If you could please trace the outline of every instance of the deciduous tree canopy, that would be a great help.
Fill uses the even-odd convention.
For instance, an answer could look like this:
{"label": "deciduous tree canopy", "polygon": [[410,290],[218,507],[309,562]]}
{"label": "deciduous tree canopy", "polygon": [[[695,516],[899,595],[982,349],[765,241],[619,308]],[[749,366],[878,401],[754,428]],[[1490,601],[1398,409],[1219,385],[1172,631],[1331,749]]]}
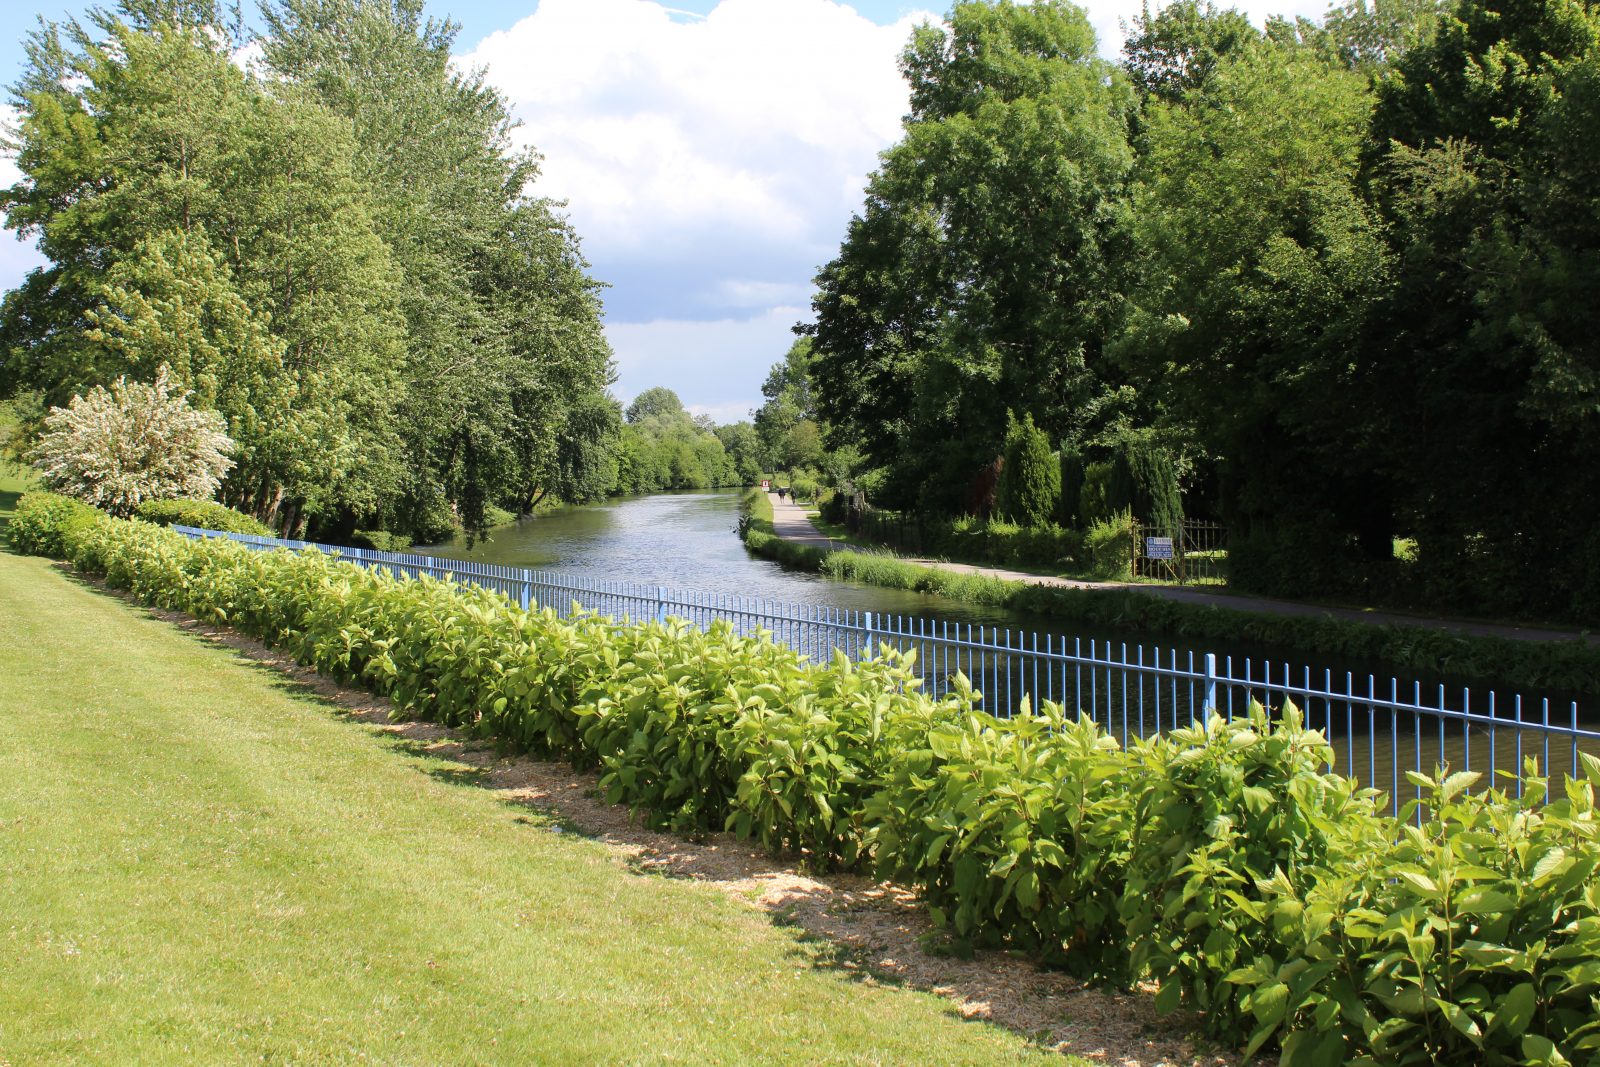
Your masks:
{"label": "deciduous tree canopy", "polygon": [[260,69],[241,70],[214,4],[130,0],[117,12],[33,35],[30,68],[17,87],[22,181],[0,194],[10,227],[37,237],[50,262],[7,297],[0,319],[7,393],[32,390],[51,404],[122,374],[146,375],[156,361],[166,361],[197,400],[223,411],[240,443],[240,461],[223,488],[224,498],[287,530],[307,525],[326,535],[379,525],[425,537],[482,524],[488,504],[522,502],[551,491],[588,495],[615,441],[616,420],[599,416],[611,378],[610,354],[600,330],[599,291],[558,208],[523,192],[537,171],[533,155],[511,149],[507,104],[475,74],[458,74],[448,63],[455,25],[423,19],[417,0],[281,0],[265,7]]}
{"label": "deciduous tree canopy", "polygon": [[[1281,592],[1383,595],[1439,606],[1600,619],[1600,534],[1591,521],[1600,473],[1600,129],[1600,10],[1580,0],[1349,2],[1318,20],[1271,19],[1260,30],[1238,11],[1182,0],[1134,21],[1120,69],[1099,60],[1083,12],[1062,0],[1026,4],[957,2],[945,25],[919,29],[901,60],[913,100],[900,141],[886,152],[836,258],[818,273],[808,357],[819,420],[834,443],[859,445],[888,505],[951,512],[970,505],[975,478],[1002,453],[1008,408],[1043,432],[1075,485],[1088,465],[1111,463],[1135,439],[1144,458],[1181,479],[1187,511],[1233,524],[1233,578],[1241,584]],[[1415,539],[1415,561],[1399,566],[1394,538]]]}

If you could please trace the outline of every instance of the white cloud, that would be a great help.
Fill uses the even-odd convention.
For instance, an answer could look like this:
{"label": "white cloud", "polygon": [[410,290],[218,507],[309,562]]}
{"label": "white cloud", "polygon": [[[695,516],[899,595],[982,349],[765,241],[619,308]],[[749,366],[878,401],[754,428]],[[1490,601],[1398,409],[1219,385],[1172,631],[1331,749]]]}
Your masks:
{"label": "white cloud", "polygon": [[698,404],[689,404],[685,407],[692,416],[708,416],[719,425],[751,420],[753,407],[748,402],[734,402],[714,405]]}
{"label": "white cloud", "polygon": [[711,413],[722,422],[745,418],[761,401],[759,389],[772,364],[779,361],[795,340],[791,326],[807,312],[801,307],[779,305],[752,316],[709,321],[661,320],[642,323],[613,323],[605,329],[616,356],[618,379],[613,391],[626,402],[647,388],[664,384],[678,392],[691,411]]}
{"label": "white cloud", "polygon": [[729,306],[764,308],[782,304],[792,304],[803,307],[808,301],[812,290],[810,285],[805,283],[769,282],[731,279],[718,282],[712,291],[714,299]]}
{"label": "white cloud", "polygon": [[812,273],[833,254],[880,152],[898,138],[909,95],[895,62],[914,25],[935,15],[912,13],[885,27],[832,0],[724,0],[699,19],[650,0],[542,0],[530,16],[482,40],[459,64],[484,69],[523,123],[517,138],[543,153],[543,171],[532,192],[565,201],[598,278],[607,281],[608,333],[618,353],[622,397],[662,383],[681,391],[686,402],[710,410],[745,410],[759,403],[759,384],[791,340],[788,328],[805,313]]}
{"label": "white cloud", "polygon": [[485,67],[525,125],[519,134],[546,156],[537,192],[570,201],[574,222],[596,249],[638,250],[664,238],[811,240],[823,223],[832,231],[854,208],[877,153],[896,138],[908,96],[894,61],[918,15],[882,27],[831,0],[723,0],[704,19],[679,21],[668,8],[645,0],[543,0],[531,16],[486,38],[461,62]]}
{"label": "white cloud", "polygon": [[[1123,24],[1131,24],[1143,11],[1143,0],[1089,0],[1084,6],[1097,36],[1100,54],[1109,59],[1120,59],[1126,35]],[[1258,26],[1262,26],[1269,16],[1277,15],[1291,18],[1302,16],[1320,19],[1334,0],[1230,0],[1217,5],[1220,9],[1235,8],[1246,15]],[[1152,11],[1159,11],[1166,3],[1152,3]]]}

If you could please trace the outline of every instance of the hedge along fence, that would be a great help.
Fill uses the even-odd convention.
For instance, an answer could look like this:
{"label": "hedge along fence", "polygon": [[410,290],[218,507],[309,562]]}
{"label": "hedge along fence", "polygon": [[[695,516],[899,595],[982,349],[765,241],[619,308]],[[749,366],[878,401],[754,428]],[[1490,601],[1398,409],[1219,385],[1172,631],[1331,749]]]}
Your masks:
{"label": "hedge along fence", "polygon": [[1592,693],[1600,676],[1600,645],[1586,640],[1527,641],[1415,626],[1374,624],[1323,617],[1286,616],[1170,600],[1138,590],[1055,587],[940,570],[881,553],[825,550],[794,544],[776,536],[766,500],[746,497],[742,535],[749,550],[789,566],[848,580],[927,593],[1044,616],[1096,629],[1187,639],[1271,645],[1337,661],[1379,663],[1396,670],[1443,674],[1515,689],[1555,689]]}
{"label": "hedge along fence", "polygon": [[161,500],[148,500],[140,504],[136,512],[138,518],[162,526],[181,525],[216,531],[271,536],[274,532],[255,518],[214,501],[181,498]]}
{"label": "hedge along fence", "polygon": [[905,658],[813,664],[768,640],[738,636],[721,623],[704,633],[681,622],[620,625],[599,617],[523,611],[485,590],[371,572],[317,553],[258,552],[225,540],[191,540],[144,523],[101,519],[64,535],[71,562],[146,601],[260,636],[322,672],[364,683],[410,712],[521,749],[599,769],[608,798],[636,809],[652,824],[690,832],[728,828],[823,865],[875,870],[914,884],[956,944],[1019,948],[1091,978],[1120,983],[1146,973],[1160,982],[1159,1004],[1197,1008],[1209,1033],[1252,1050],[1280,1044],[1285,1063],[1600,1063],[1600,854],[1595,807],[1600,761],[1585,755],[1586,780],[1565,780],[1548,800],[1536,775],[1522,801],[1494,790],[1468,795],[1474,776],[1442,774],[1428,781],[1427,811],[1416,827],[1382,816],[1377,797],[1326,771],[1331,750],[1289,707],[1274,721],[1259,707],[1232,724],[1219,718],[1122,749],[1094,725],[1048,705],[1005,721],[988,716],[965,684],[938,702],[920,694]]}

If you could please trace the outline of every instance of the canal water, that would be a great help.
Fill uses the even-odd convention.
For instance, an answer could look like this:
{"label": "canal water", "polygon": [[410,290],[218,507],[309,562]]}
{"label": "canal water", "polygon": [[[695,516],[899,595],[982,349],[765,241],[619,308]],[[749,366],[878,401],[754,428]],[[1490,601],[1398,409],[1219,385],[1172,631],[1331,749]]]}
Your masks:
{"label": "canal water", "polygon": [[[1592,730],[1594,702],[1561,692],[1515,695],[1440,674],[1394,676],[1383,664],[1337,661],[1264,645],[1200,645],[1166,637],[1069,627],[1054,620],[917,593],[837,581],[789,569],[748,553],[736,534],[740,494],[734,490],[655,494],[558,509],[495,531],[490,539],[470,547],[462,540],[424,550],[432,555],[528,568],[574,577],[769,600],[814,609],[843,609],[919,619],[942,633],[969,633],[991,645],[998,630],[1039,648],[1095,650],[1097,656],[1185,667],[1212,651],[1228,673],[1266,680],[1320,686],[1327,680],[1365,694],[1369,675],[1377,697],[1422,695],[1420,703],[1443,704],[1509,719],[1570,725],[1573,701],[1578,700],[1580,724]],[[1337,769],[1388,790],[1407,769],[1446,762],[1455,768],[1513,770],[1526,754],[1559,771],[1573,764],[1573,742],[1509,728],[1467,728],[1429,716],[1369,712],[1357,704],[1315,701],[1305,710],[1311,725],[1324,731],[1338,750]],[[1204,704],[1194,684],[1105,669],[1064,668],[1059,677],[1040,676],[1036,660],[966,649],[966,659],[945,644],[920,643],[924,677],[931,690],[940,690],[958,669],[974,680],[993,709],[1026,690],[1090,712],[1119,738],[1141,735],[1179,723]],[[1271,705],[1282,703],[1265,687],[1251,692]],[[1229,693],[1238,712],[1249,698],[1242,689]],[[1600,754],[1600,743],[1582,745]]]}

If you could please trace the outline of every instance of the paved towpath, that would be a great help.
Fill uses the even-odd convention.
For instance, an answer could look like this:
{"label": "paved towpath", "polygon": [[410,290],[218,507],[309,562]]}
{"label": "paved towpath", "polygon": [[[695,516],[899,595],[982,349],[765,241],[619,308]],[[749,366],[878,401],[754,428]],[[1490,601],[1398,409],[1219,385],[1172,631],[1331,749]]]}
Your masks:
{"label": "paved towpath", "polygon": [[[1583,640],[1600,645],[1600,634],[1526,626],[1423,617],[1394,612],[1328,606],[1261,597],[1209,592],[1198,588],[1121,582],[1098,582],[1047,576],[995,567],[973,565],[902,555],[905,561],[958,573],[973,574],[1045,586],[1090,589],[1123,589],[1180,602],[1285,616],[1330,618],[1383,625],[1417,626],[1483,636],[1492,636],[1531,641]],[[811,522],[808,509],[770,493],[776,535],[787,540],[828,550],[850,548],[847,543],[827,537]]]}

